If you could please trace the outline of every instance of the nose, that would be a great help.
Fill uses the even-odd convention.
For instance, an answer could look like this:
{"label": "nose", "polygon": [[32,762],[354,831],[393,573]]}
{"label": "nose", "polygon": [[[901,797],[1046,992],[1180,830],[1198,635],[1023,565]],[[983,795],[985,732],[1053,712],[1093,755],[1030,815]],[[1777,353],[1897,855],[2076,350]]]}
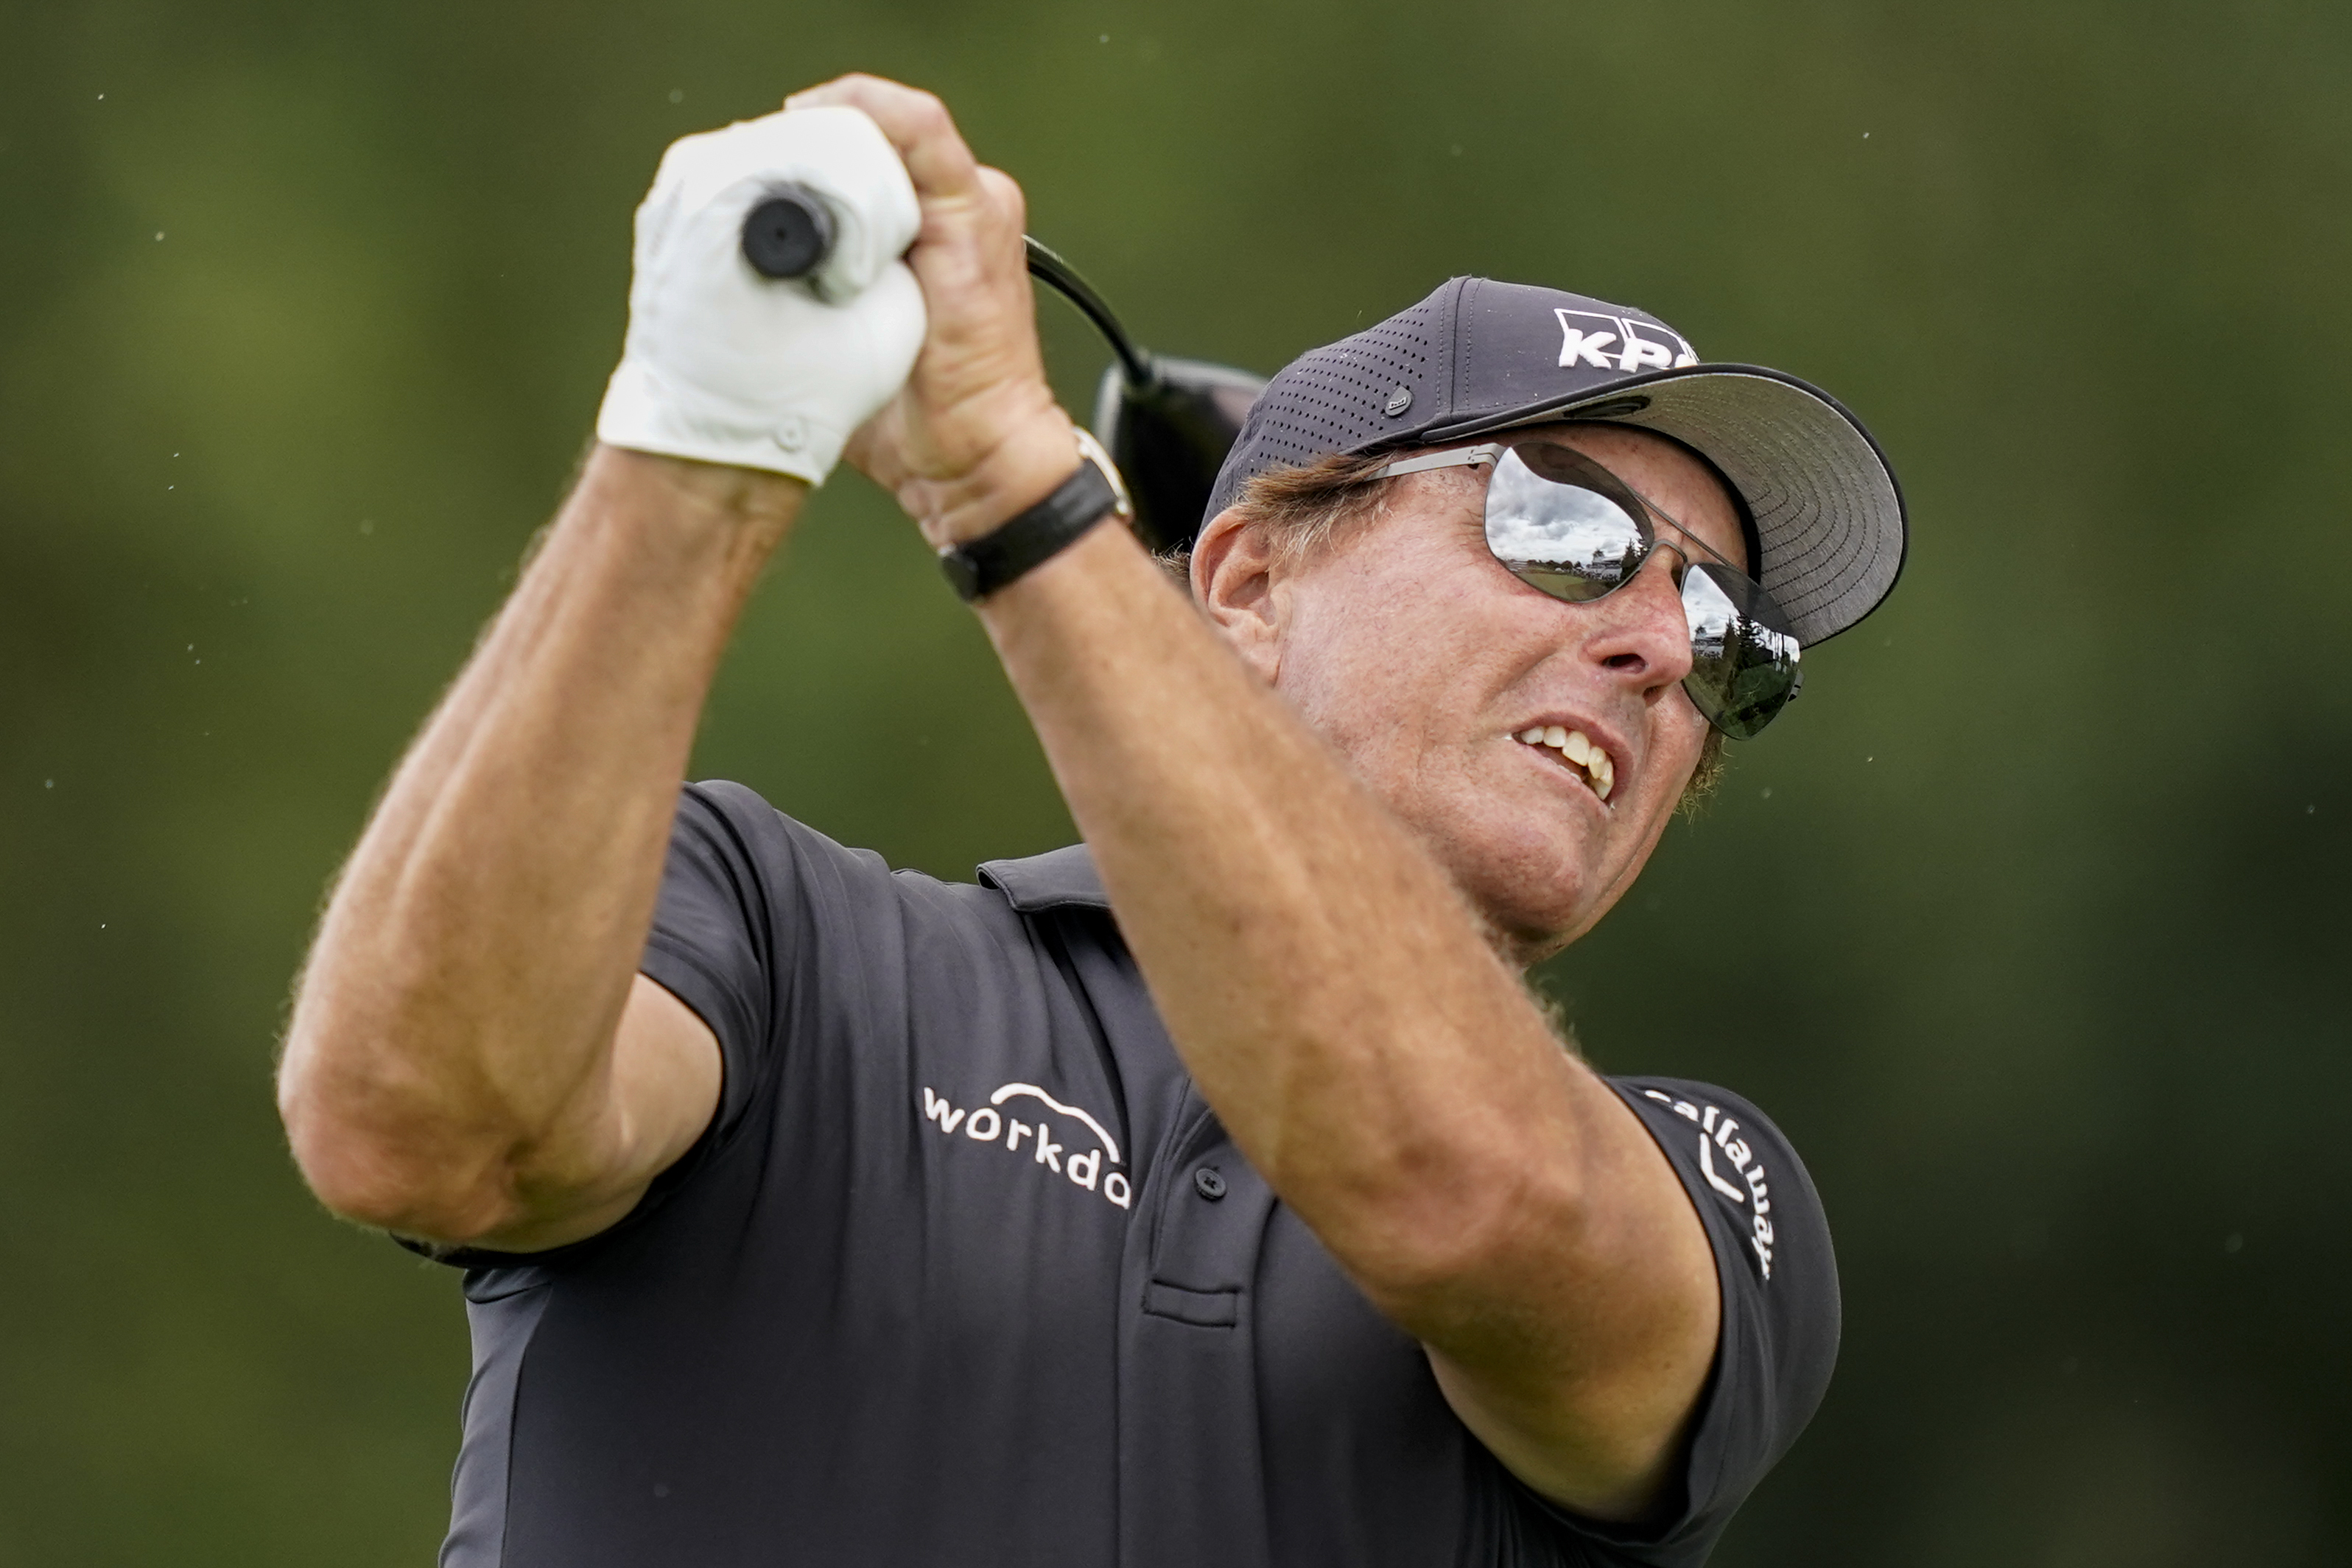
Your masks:
{"label": "nose", "polygon": [[1587,655],[1651,699],[1673,687],[1690,673],[1693,662],[1688,627],[1680,595],[1680,581],[1685,564],[1679,551],[1662,540],[1631,581],[1586,608],[1598,612],[1600,623],[1587,644]]}

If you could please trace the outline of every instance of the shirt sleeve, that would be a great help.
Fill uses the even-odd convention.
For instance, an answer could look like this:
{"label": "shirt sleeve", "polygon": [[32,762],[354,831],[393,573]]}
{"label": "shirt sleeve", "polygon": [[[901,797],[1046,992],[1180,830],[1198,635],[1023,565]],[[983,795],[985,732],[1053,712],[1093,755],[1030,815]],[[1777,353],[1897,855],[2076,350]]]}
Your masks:
{"label": "shirt sleeve", "polygon": [[722,1090],[712,1132],[721,1135],[741,1120],[761,1074],[779,998],[773,904],[765,888],[772,876],[772,846],[758,843],[762,825],[742,810],[730,786],[688,785],[681,792],[653,923],[638,969],[682,1001],[712,1030],[723,1061]]}
{"label": "shirt sleeve", "polygon": [[788,1040],[809,1031],[810,1005],[818,990],[853,986],[862,934],[896,925],[896,901],[887,867],[872,852],[848,849],[781,813],[743,785],[714,782],[687,785],[681,792],[654,920],[639,965],[640,972],[677,996],[711,1029],[722,1055],[721,1100],[705,1145],[723,1139],[741,1123],[772,1082]]}
{"label": "shirt sleeve", "polygon": [[[656,1179],[631,1215],[594,1237],[520,1260],[536,1267],[553,1266],[596,1249],[647,1221],[772,1094],[784,1051],[796,1030],[805,1035],[813,999],[830,984],[838,990],[865,935],[890,917],[893,903],[888,868],[872,852],[847,849],[783,815],[742,785],[714,782],[684,786],[680,795],[654,918],[638,970],[683,1001],[713,1031],[722,1057],[722,1092],[711,1124],[691,1148]],[[456,1266],[480,1268],[517,1263],[517,1258],[479,1249],[440,1249],[404,1239],[403,1246]]]}
{"label": "shirt sleeve", "polygon": [[1780,1130],[1748,1102],[1718,1088],[1681,1080],[1641,1077],[1608,1080],[1658,1141],[1702,1219],[1715,1259],[1721,1300],[1721,1323],[1715,1364],[1702,1396],[1673,1516],[1637,1529],[1598,1524],[1550,1511],[1585,1550],[1581,1561],[1649,1568],[1693,1568],[1705,1562],[1740,1504],[1795,1441],[1819,1407],[1833,1368],[1842,1327],[1838,1282],[1825,1214],[1811,1177]]}

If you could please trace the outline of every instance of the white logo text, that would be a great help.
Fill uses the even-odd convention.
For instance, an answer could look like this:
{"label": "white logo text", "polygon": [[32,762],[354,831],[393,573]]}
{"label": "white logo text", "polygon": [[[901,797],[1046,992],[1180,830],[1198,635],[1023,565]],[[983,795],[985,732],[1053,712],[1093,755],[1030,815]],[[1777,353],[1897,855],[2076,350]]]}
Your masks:
{"label": "white logo text", "polygon": [[[1660,326],[1622,317],[1555,308],[1555,313],[1564,335],[1558,363],[1560,369],[1581,365],[1629,373],[1646,369],[1679,368],[1698,363],[1697,356],[1685,340]],[[1606,353],[1615,344],[1616,353]]]}
{"label": "white logo text", "polygon": [[[1752,1218],[1748,1241],[1758,1257],[1763,1280],[1770,1280],[1776,1231],[1769,1217],[1771,1207],[1765,1168],[1745,1140],[1734,1136],[1740,1124],[1711,1106],[1699,1107],[1652,1089],[1644,1096],[1671,1108],[1675,1113],[1699,1124],[1698,1148],[1702,1176],[1711,1187],[1733,1204],[1748,1207]],[[1714,1155],[1718,1148],[1737,1180],[1727,1180],[1718,1172]]]}
{"label": "white logo text", "polygon": [[[1103,1168],[1122,1164],[1117,1143],[1101,1123],[1084,1110],[1063,1103],[1034,1085],[1013,1082],[993,1091],[987,1104],[967,1110],[957,1107],[927,1086],[921,1089],[921,1113],[946,1136],[961,1132],[965,1138],[1020,1154],[1026,1139],[1032,1163],[1124,1209],[1130,1208],[1133,1195],[1130,1180],[1122,1171]],[[1011,1105],[1017,1101],[1034,1101],[1044,1109],[1035,1112]],[[1034,1124],[1019,1120],[1011,1113],[1017,1107],[1036,1117]],[[1066,1118],[1084,1132],[1055,1122],[1053,1117]]]}

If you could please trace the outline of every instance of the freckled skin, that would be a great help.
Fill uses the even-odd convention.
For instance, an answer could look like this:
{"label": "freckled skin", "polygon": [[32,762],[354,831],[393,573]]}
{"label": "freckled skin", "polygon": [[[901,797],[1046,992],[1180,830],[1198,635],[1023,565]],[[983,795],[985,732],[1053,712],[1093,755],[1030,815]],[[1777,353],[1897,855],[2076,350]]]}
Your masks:
{"label": "freckled skin", "polygon": [[[1386,510],[1270,584],[1276,629],[1269,641],[1242,650],[1398,816],[1416,831],[1522,963],[1556,952],[1596,924],[1633,880],[1664,830],[1701,754],[1708,727],[1679,684],[1691,666],[1687,630],[1677,591],[1683,562],[1669,548],[1656,550],[1633,581],[1598,602],[1564,603],[1512,577],[1486,548],[1483,522],[1486,470],[1454,467],[1392,479]],[[1745,571],[1746,552],[1733,504],[1714,475],[1674,444],[1628,427],[1587,424],[1539,427],[1525,432],[1571,445],[1608,467]],[[1611,747],[1618,771],[1606,806],[1556,761],[1513,738],[1517,730],[1565,715]]]}

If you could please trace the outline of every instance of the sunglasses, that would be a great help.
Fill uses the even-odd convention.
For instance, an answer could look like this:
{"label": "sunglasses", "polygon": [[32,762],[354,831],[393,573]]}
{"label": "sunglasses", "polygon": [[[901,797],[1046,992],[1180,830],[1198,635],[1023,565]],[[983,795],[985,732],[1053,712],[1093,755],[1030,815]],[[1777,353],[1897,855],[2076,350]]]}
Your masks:
{"label": "sunglasses", "polygon": [[[1680,589],[1694,662],[1682,685],[1697,708],[1715,728],[1732,739],[1748,739],[1762,730],[1801,688],[1800,648],[1784,614],[1759,585],[1612,472],[1570,447],[1546,441],[1458,448],[1388,464],[1368,477],[1377,479],[1447,467],[1492,465],[1485,502],[1486,538],[1491,551],[1514,576],[1557,599],[1576,603],[1596,601],[1633,580],[1656,548],[1664,547],[1683,559]],[[1653,517],[1674,530],[1683,543],[1660,539]]]}

